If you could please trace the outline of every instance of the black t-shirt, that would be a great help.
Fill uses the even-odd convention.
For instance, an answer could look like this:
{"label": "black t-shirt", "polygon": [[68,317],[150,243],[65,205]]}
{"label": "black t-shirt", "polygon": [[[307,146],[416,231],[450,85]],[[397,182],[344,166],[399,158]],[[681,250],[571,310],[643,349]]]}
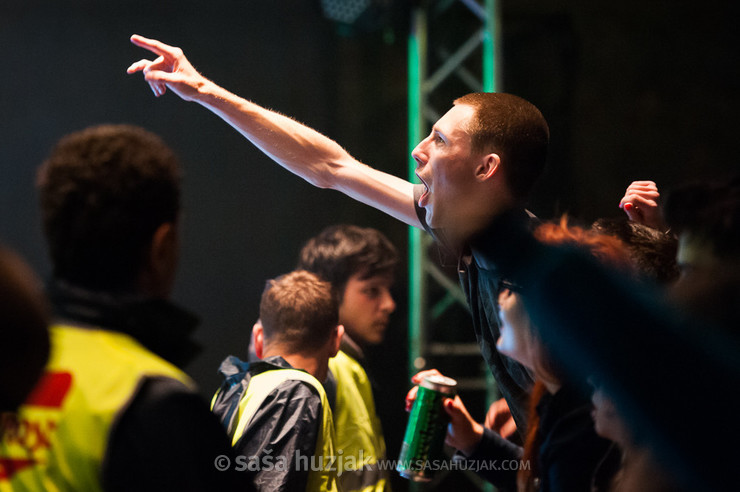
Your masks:
{"label": "black t-shirt", "polygon": [[[589,491],[593,474],[610,445],[609,441],[598,436],[595,432],[591,413],[591,403],[588,397],[575,388],[565,385],[554,394],[546,393],[538,403],[539,426],[537,430],[537,440],[539,444],[536,457],[540,483],[540,490],[552,492]],[[491,467],[478,466],[478,474],[502,490],[513,491],[517,489],[517,466],[513,466],[514,461],[522,460],[523,448],[508,441],[489,429],[485,429],[483,437],[469,459],[473,461],[487,461]],[[534,470],[534,463],[524,464]]]}
{"label": "black t-shirt", "polygon": [[[418,199],[423,190],[423,185],[418,185],[415,189],[415,204],[418,218],[426,231],[449,253],[457,254],[459,279],[471,311],[474,330],[483,356],[496,381],[498,389],[506,400],[522,437],[528,417],[528,398],[533,380],[529,371],[519,363],[499,353],[495,345],[500,335],[497,304],[501,281],[501,276],[495,268],[482,266],[483,260],[469,250],[460,252],[453,252],[445,242],[442,234],[430,227],[426,222],[424,209],[418,206]],[[523,209],[520,218],[525,222],[531,219]]]}

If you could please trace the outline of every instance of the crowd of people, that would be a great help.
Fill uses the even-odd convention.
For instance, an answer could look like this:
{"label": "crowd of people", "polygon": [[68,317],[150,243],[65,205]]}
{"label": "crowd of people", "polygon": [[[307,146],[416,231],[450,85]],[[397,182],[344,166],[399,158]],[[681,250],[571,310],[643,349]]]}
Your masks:
{"label": "crowd of people", "polygon": [[[362,164],[333,140],[291,119],[233,94],[198,73],[179,48],[136,35],[130,41],[156,55],[130,65],[128,73],[141,72],[156,97],[170,91],[215,113],[281,166],[318,187],[337,190],[430,234],[441,247],[458,258],[458,271],[482,355],[502,395],[481,424],[473,419],[459,396],[443,401],[450,421],[445,442],[456,451],[453,459],[527,462],[521,469],[482,467],[477,473],[503,491],[732,490],[737,401],[731,394],[740,382],[737,300],[740,295],[740,181],[690,184],[662,193],[652,181],[633,181],[620,203],[624,218],[577,225],[564,216],[545,221],[524,208],[546,161],[549,137],[548,123],[534,104],[508,93],[476,93],[460,96],[413,151],[418,185]],[[46,292],[17,256],[0,249],[0,313],[5,339],[0,360],[0,490],[390,490],[386,448],[365,363],[366,348],[381,343],[396,304],[390,292],[399,262],[397,248],[378,230],[350,225],[331,226],[305,242],[294,271],[266,281],[247,361],[229,355],[219,367],[224,380],[208,405],[182,369],[200,350],[192,335],[198,318],[169,300],[179,260],[180,172],[174,153],[157,135],[131,125],[100,125],[70,134],[59,141],[37,173],[44,232],[53,268]],[[415,384],[445,368],[428,368],[411,378]]]}

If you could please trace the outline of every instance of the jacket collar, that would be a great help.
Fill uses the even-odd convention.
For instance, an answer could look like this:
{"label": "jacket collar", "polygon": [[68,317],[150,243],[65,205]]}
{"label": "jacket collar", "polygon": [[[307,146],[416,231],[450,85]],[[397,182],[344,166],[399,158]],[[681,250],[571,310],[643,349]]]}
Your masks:
{"label": "jacket collar", "polygon": [[230,354],[220,365],[219,372],[224,379],[212,402],[212,410],[220,419],[229,436],[233,437],[239,403],[250,383],[253,376],[269,370],[280,369],[292,369],[291,365],[280,356],[274,356],[250,362],[245,362]]}
{"label": "jacket collar", "polygon": [[364,350],[345,332],[340,343],[340,350],[354,359],[358,361],[363,361],[365,357]]}
{"label": "jacket collar", "polygon": [[201,350],[201,345],[190,338],[200,320],[195,315],[164,299],[148,298],[134,294],[91,291],[60,280],[53,280],[47,289],[57,320],[70,322],[79,327],[98,328],[124,333],[130,335],[151,351],[181,368],[188,364]]}

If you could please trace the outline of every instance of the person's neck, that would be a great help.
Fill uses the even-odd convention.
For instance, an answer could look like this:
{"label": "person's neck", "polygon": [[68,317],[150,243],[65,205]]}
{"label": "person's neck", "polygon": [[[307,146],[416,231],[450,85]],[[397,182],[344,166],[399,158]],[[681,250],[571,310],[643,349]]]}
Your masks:
{"label": "person's neck", "polygon": [[538,370],[535,365],[534,373],[536,378],[540,380],[549,394],[553,395],[560,390],[562,386],[562,382],[556,377],[552,375],[548,372],[543,370]]}
{"label": "person's neck", "polygon": [[263,359],[272,356],[279,355],[294,368],[304,370],[321,382],[326,380],[328,369],[328,357],[324,356],[309,355],[303,354],[287,354],[278,350],[263,353]]}
{"label": "person's neck", "polygon": [[456,248],[461,248],[473,238],[485,230],[496,218],[506,211],[521,205],[506,194],[502,193],[497,195],[494,199],[487,199],[483,198],[475,204],[475,207],[461,215],[465,220],[459,220],[449,226],[444,228],[447,241]]}
{"label": "person's neck", "polygon": [[364,351],[362,347],[345,331],[341,341],[340,349],[348,355],[354,358],[360,362],[364,357]]}
{"label": "person's neck", "polygon": [[543,379],[542,381],[546,389],[550,394],[554,394],[558,392],[562,386],[562,384],[556,381],[551,381],[545,380]]}

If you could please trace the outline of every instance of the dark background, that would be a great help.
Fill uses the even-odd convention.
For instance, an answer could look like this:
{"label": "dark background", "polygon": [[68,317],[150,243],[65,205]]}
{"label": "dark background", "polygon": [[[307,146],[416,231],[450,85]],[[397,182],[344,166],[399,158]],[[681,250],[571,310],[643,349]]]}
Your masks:
{"label": "dark background", "polygon": [[[406,73],[407,1],[391,4],[385,27],[350,31],[324,18],[319,0],[168,1],[65,1],[3,0],[0,6],[0,123],[0,240],[19,251],[43,277],[49,275],[33,184],[35,170],[59,136],[103,122],[138,124],[159,134],[179,153],[185,170],[182,262],[174,298],[203,318],[198,337],[206,349],[188,369],[208,397],[219,383],[215,368],[228,353],[244,356],[264,280],[292,269],[301,243],[327,225],[344,221],[379,228],[406,253],[407,229],[399,223],[336,192],[315,189],[272,163],[236,132],[196,104],[183,102],[171,94],[156,100],[139,76],[126,76],[125,68],[148,54],[128,43],[134,32],[182,47],[197,69],[230,90],[307,123],[341,143],[360,160],[399,176],[407,175],[406,112]],[[739,16],[733,2],[643,1],[604,2],[561,0],[502,1],[503,90],[521,95],[538,105],[551,123],[552,147],[548,171],[538,187],[530,208],[542,218],[566,212],[583,220],[620,214],[617,205],[626,186],[634,179],[653,179],[664,189],[687,180],[722,177],[739,169],[736,161],[739,66],[737,62]],[[378,407],[386,429],[390,457],[396,457],[405,420],[407,283],[402,269],[395,293],[399,306],[385,343],[371,352],[370,371],[378,383]],[[434,35],[453,37],[472,29],[469,16],[459,8],[450,10]],[[483,407],[471,411],[482,419]]]}

